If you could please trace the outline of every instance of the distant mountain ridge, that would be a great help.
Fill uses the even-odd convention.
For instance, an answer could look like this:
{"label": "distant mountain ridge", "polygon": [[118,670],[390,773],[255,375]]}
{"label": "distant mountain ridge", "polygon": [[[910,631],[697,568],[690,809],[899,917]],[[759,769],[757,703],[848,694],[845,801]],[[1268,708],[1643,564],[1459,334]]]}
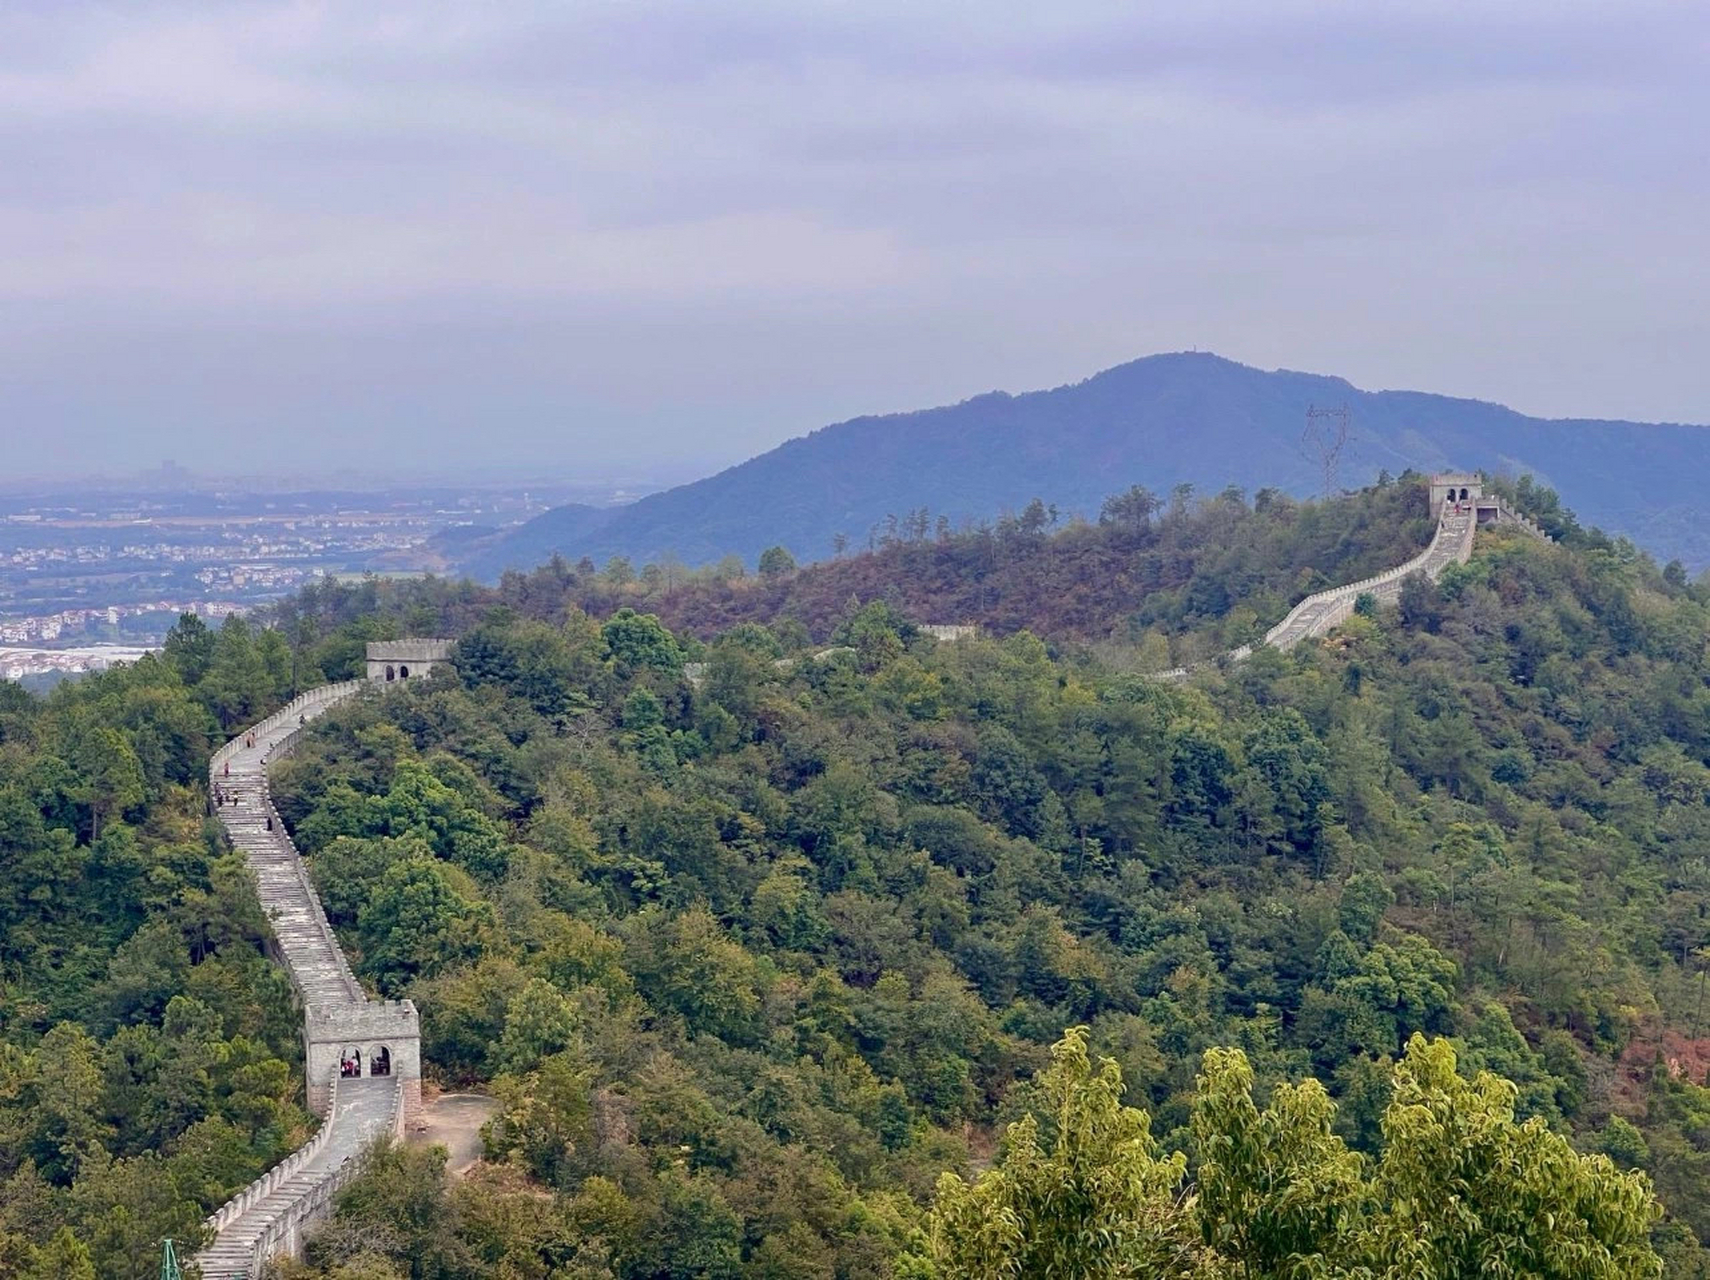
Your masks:
{"label": "distant mountain ridge", "polygon": [[1627,535],[1662,559],[1677,557],[1697,568],[1710,563],[1710,429],[1693,425],[1528,417],[1498,404],[1410,391],[1364,391],[1337,377],[1249,367],[1211,353],[1153,355],[1109,369],[1080,383],[1017,395],[994,391],[951,406],[851,420],[816,430],[725,471],[615,509],[556,508],[486,545],[460,565],[473,575],[491,580],[506,568],[529,568],[556,553],[600,562],[619,554],[638,564],[674,556],[693,566],[735,553],[751,565],[767,546],[782,544],[803,561],[829,556],[838,533],[862,547],[872,527],[923,506],[958,523],[1019,509],[1036,496],[1066,512],[1095,515],[1105,497],[1139,483],[1162,495],[1183,482],[1208,493],[1233,484],[1250,491],[1269,486],[1306,497],[1322,488],[1322,471],[1300,443],[1308,406],[1349,406],[1354,434],[1340,461],[1339,484],[1351,488],[1367,483],[1381,470],[1472,468],[1516,475],[1529,472],[1557,489],[1584,520]]}

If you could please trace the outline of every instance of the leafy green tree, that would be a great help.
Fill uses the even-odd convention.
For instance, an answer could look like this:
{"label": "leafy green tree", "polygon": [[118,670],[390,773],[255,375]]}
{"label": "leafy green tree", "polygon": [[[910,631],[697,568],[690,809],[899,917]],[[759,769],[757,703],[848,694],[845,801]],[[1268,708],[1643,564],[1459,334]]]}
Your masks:
{"label": "leafy green tree", "polygon": [[603,572],[603,577],[610,586],[618,588],[626,587],[635,581],[635,572],[628,558],[621,556],[613,556],[608,560]]}
{"label": "leafy green tree", "polygon": [[101,1113],[103,1087],[99,1045],[79,1026],[61,1022],[46,1033],[32,1059],[30,1123],[24,1148],[46,1176],[62,1183],[71,1181],[87,1163],[100,1160],[105,1154],[104,1141],[113,1132]]}
{"label": "leafy green tree", "polygon": [[446,1196],[445,1149],[437,1146],[407,1148],[382,1139],[368,1152],[362,1173],[337,1195],[333,1217],[328,1226],[311,1236],[306,1253],[311,1262],[330,1268],[352,1268],[362,1276],[370,1258],[383,1258],[413,1280],[452,1280],[473,1274],[468,1248],[457,1232],[458,1220]]}
{"label": "leafy green tree", "polygon": [[73,762],[82,781],[78,791],[79,798],[88,808],[91,819],[91,842],[99,839],[104,822],[140,804],[145,797],[142,768],[130,743],[123,734],[112,728],[94,727],[81,736]]}
{"label": "leafy green tree", "polygon": [[534,1176],[549,1186],[563,1186],[584,1164],[594,1141],[590,1100],[591,1073],[584,1059],[574,1052],[566,1051],[547,1056],[522,1076],[504,1076],[495,1086],[501,1105],[500,1112],[484,1131],[487,1149],[493,1157],[517,1159]]}
{"label": "leafy green tree", "polygon": [[1468,1277],[1504,1273],[1546,1280],[1640,1280],[1661,1275],[1660,1263],[1648,1240],[1660,1211],[1643,1174],[1619,1172],[1605,1155],[1582,1156],[1538,1119],[1514,1122],[1515,1086],[1486,1072],[1469,1081],[1457,1075],[1455,1050],[1445,1041],[1414,1036],[1396,1069],[1394,1094],[1383,1122],[1385,1146],[1373,1187],[1381,1205],[1363,1246],[1382,1275]]}
{"label": "leafy green tree", "polygon": [[1264,780],[1269,790],[1267,819],[1276,825],[1281,843],[1273,842],[1278,851],[1308,853],[1316,850],[1323,835],[1323,811],[1330,794],[1323,747],[1299,713],[1288,709],[1264,715],[1258,728],[1248,738],[1246,747],[1249,764]]}
{"label": "leafy green tree", "polygon": [[681,646],[655,615],[638,613],[631,608],[622,608],[601,628],[608,654],[622,676],[643,669],[650,669],[671,675],[680,673],[684,659]]}
{"label": "leafy green tree", "polygon": [[878,670],[901,655],[908,641],[914,635],[914,628],[895,608],[882,601],[874,601],[858,607],[851,603],[852,613],[837,630],[833,637],[836,642],[856,649],[862,669],[869,672]]}
{"label": "leafy green tree", "polygon": [[758,562],[758,571],[761,577],[768,580],[773,580],[783,577],[796,570],[797,566],[795,559],[787,549],[781,546],[775,545],[762,552]]}
{"label": "leafy green tree", "polygon": [[215,637],[210,667],[202,684],[204,695],[223,727],[229,731],[256,718],[275,687],[275,683],[256,644],[248,623],[239,614],[228,614]]}
{"label": "leafy green tree", "polygon": [[35,1251],[23,1280],[97,1280],[97,1273],[88,1247],[67,1227],[61,1227],[47,1243]]}
{"label": "leafy green tree", "polygon": [[760,1007],[758,972],[753,958],[725,932],[705,908],[694,908],[672,917],[650,908],[634,918],[629,932],[628,965],[639,989],[653,1002],[680,1015],[690,1029],[742,1043],[752,1040]]}
{"label": "leafy green tree", "polygon": [[1145,533],[1150,527],[1152,518],[1163,506],[1163,501],[1141,486],[1135,485],[1125,492],[1105,499],[1100,511],[1099,520],[1102,525],[1115,526],[1130,534]]}
{"label": "leafy green tree", "polygon": [[1369,871],[1359,871],[1350,876],[1343,886],[1338,906],[1338,922],[1343,932],[1350,938],[1363,945],[1369,945],[1375,938],[1385,914],[1395,901],[1395,895],[1381,876]]}
{"label": "leafy green tree", "polygon": [[1009,1127],[1000,1163],[971,1184],[950,1173],[940,1179],[928,1226],[932,1258],[944,1280],[997,1280],[1004,1277],[1185,1277],[1214,1275],[1176,1196],[1187,1169],[1184,1155],[1158,1156],[1146,1113],[1123,1105],[1120,1069],[1108,1058],[1095,1071],[1088,1054],[1086,1028],[1075,1028],[1052,1050],[1052,1064],[1039,1083],[1042,1118],[1029,1114]]}
{"label": "leafy green tree", "polygon": [[215,635],[196,614],[187,612],[181,614],[165,638],[163,649],[166,660],[175,668],[184,684],[193,686],[199,683],[207,673],[213,661],[215,652]]}
{"label": "leafy green tree", "polygon": [[808,869],[805,860],[797,859],[788,864],[776,867],[754,890],[751,913],[754,924],[765,930],[776,947],[795,950],[815,951],[824,944],[829,931],[819,896],[802,873]]}
{"label": "leafy green tree", "polygon": [[970,781],[986,818],[1004,823],[1016,834],[1036,837],[1042,834],[1045,826],[1043,806],[1048,794],[1048,784],[1014,734],[998,724],[982,731]]}
{"label": "leafy green tree", "polygon": [[1313,1280],[1345,1266],[1356,1251],[1356,1236],[1366,1196],[1360,1157],[1349,1151],[1331,1129],[1334,1106],[1322,1085],[1314,1079],[1299,1085],[1279,1084],[1269,1106],[1261,1112],[1252,1099],[1253,1075],[1245,1055],[1238,1050],[1207,1051],[1193,1110],[1191,1134],[1198,1163],[1195,1211],[1205,1242],[1241,1276],[1296,1280]]}
{"label": "leafy green tree", "polygon": [[1441,626],[1444,616],[1439,589],[1420,573],[1413,573],[1403,579],[1398,596],[1398,607],[1402,623],[1408,627],[1434,632]]}
{"label": "leafy green tree", "polygon": [[494,923],[491,908],[479,899],[467,877],[437,860],[410,856],[388,866],[357,920],[357,935],[362,946],[361,967],[389,995],[398,995],[409,981],[479,957]]}
{"label": "leafy green tree", "polygon": [[659,728],[663,723],[663,706],[656,695],[644,687],[636,687],[623,702],[622,724],[625,729],[636,732]]}
{"label": "leafy green tree", "polygon": [[576,1033],[578,1020],[574,1006],[549,982],[537,978],[529,982],[510,1003],[498,1049],[498,1064],[501,1069],[513,1072],[528,1070],[545,1057],[569,1046]]}
{"label": "leafy green tree", "polygon": [[97,1276],[119,1280],[157,1280],[161,1239],[171,1237],[186,1256],[198,1249],[207,1237],[202,1210],[180,1184],[179,1172],[171,1158],[152,1151],[115,1161],[103,1153],[81,1171],[68,1196],[69,1213],[79,1238],[87,1242]]}

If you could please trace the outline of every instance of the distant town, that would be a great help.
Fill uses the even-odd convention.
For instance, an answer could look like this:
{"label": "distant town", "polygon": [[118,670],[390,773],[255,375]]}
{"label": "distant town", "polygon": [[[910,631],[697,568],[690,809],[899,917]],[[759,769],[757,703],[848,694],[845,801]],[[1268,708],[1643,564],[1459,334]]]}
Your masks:
{"label": "distant town", "polygon": [[612,503],[630,500],[650,486],[568,483],[453,488],[445,485],[267,491],[255,486],[214,487],[169,464],[136,484],[73,490],[48,486],[0,491],[0,679],[72,674],[131,659],[159,644],[177,616],[188,611],[212,620],[269,604],[317,577],[399,576],[444,571],[451,562],[446,551],[460,542],[520,523],[551,507],[568,502]]}

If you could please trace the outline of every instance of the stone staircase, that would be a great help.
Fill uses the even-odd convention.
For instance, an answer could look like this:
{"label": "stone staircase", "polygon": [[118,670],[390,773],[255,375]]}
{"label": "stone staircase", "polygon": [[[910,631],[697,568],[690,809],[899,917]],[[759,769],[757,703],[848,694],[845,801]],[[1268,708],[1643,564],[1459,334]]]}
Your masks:
{"label": "stone staircase", "polygon": [[266,1260],[279,1254],[300,1252],[302,1229],[329,1210],[333,1196],[360,1167],[360,1158],[370,1142],[381,1133],[397,1131],[401,1094],[395,1079],[336,1079],[331,1113],[313,1140],[231,1200],[208,1222],[218,1231],[214,1241],[195,1258],[205,1280],[245,1280],[258,1274]]}
{"label": "stone staircase", "polygon": [[[308,1024],[355,1025],[380,1017],[396,1022],[400,1005],[369,1001],[334,937],[319,898],[270,798],[266,768],[270,760],[288,753],[297,734],[314,718],[368,686],[366,681],[349,681],[312,690],[216,751],[210,766],[210,796],[234,846],[244,853],[273,930],[273,954],[286,968]],[[402,1133],[409,1082],[402,1075],[342,1079],[309,1044],[310,1104],[323,1114],[323,1124],[312,1140],[233,1198],[206,1222],[215,1238],[194,1260],[205,1280],[256,1277],[272,1256],[299,1253],[303,1228],[328,1211],[334,1194],[359,1169],[362,1155],[378,1133]]]}

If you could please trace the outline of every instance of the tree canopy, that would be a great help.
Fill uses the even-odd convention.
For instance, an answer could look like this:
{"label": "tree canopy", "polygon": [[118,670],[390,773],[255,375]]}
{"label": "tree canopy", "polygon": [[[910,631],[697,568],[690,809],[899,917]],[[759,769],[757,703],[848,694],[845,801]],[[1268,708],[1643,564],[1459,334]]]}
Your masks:
{"label": "tree canopy", "polygon": [[[0,949],[0,1271],[124,1274],[306,1135],[294,1017],[242,870],[204,819],[204,760],[231,718],[263,714],[302,686],[359,674],[365,639],[457,635],[457,667],[341,705],[274,772],[274,791],[358,975],[376,992],[417,1001],[432,1080],[495,1097],[482,1165],[460,1179],[414,1148],[388,1154],[346,1198],[298,1271],[329,1276],[902,1277],[1052,1266],[1281,1277],[1487,1274],[1497,1257],[1518,1276],[1704,1275],[1710,1216],[1710,1039],[1703,1024],[1709,936],[1710,591],[1557,513],[1560,543],[1483,531],[1471,562],[1314,642],[1166,686],[1145,670],[1260,627],[1300,591],[1379,568],[1420,539],[1411,482],[1321,504],[1228,494],[1114,506],[1105,525],[1053,530],[1048,508],[968,539],[907,520],[894,547],[848,558],[835,603],[815,566],[738,585],[552,564],[489,590],[439,581],[317,585],[245,625],[180,626],[164,654],[37,698],[0,690]],[[981,636],[939,642],[911,602],[975,599],[993,592]],[[680,625],[690,601],[809,600],[817,613],[735,609],[725,625]],[[1116,561],[1137,574],[1118,601],[1101,576]],[[1079,601],[1075,627],[1043,600]]]}

